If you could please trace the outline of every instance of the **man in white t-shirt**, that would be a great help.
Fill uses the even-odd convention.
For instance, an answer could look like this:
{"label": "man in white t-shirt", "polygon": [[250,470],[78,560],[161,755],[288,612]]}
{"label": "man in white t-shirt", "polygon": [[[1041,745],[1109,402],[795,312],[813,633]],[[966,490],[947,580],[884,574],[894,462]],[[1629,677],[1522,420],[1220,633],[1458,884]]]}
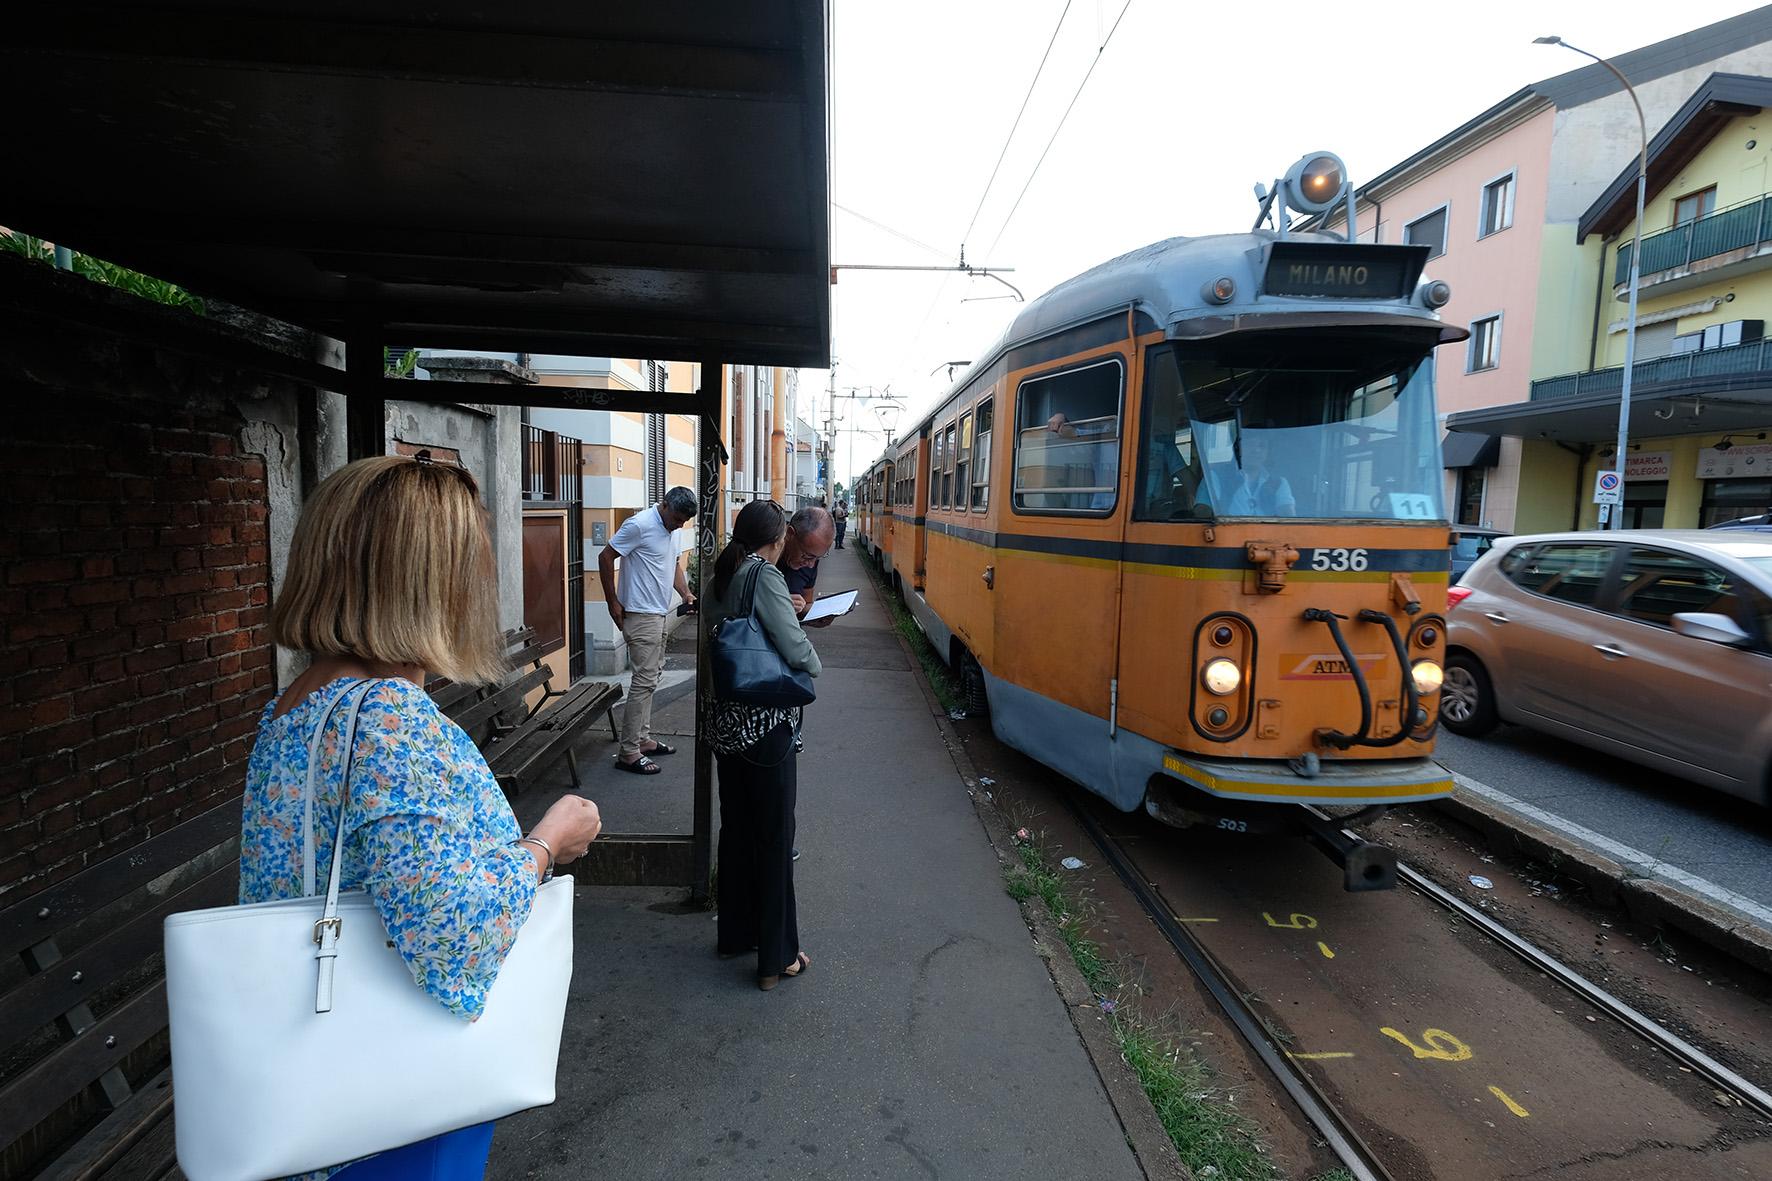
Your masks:
{"label": "man in white t-shirt", "polygon": [[[625,706],[617,769],[650,776],[663,770],[648,755],[675,753],[674,748],[653,739],[650,730],[652,702],[664,661],[667,620],[673,588],[688,607],[696,602],[679,563],[674,534],[696,515],[697,499],[690,489],[680,486],[671,488],[659,504],[629,517],[604,547],[598,559],[599,576],[611,617],[626,641],[632,673]],[[621,558],[618,584],[615,558]]]}

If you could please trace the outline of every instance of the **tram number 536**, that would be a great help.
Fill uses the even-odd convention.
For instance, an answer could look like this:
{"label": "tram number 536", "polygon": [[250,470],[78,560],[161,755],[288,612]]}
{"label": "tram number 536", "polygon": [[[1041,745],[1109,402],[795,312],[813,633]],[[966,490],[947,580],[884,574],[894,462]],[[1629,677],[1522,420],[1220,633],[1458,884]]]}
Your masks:
{"label": "tram number 536", "polygon": [[1318,571],[1344,572],[1349,571],[1365,571],[1369,564],[1368,550],[1364,548],[1337,548],[1318,548],[1311,551],[1310,569]]}

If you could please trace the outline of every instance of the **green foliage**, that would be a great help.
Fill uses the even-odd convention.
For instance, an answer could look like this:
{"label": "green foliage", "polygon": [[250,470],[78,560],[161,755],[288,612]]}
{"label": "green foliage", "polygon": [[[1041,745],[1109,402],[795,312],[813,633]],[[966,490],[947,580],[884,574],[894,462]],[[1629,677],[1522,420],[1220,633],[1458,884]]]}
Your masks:
{"label": "green foliage", "polygon": [[1103,1004],[1121,1055],[1138,1079],[1180,1158],[1197,1177],[1208,1176],[1226,1181],[1277,1181],[1280,1175],[1263,1150],[1258,1129],[1236,1108],[1234,1100],[1215,1083],[1209,1070],[1178,1032],[1147,1022],[1122,1001],[1130,993],[1104,958],[1101,948],[1085,934],[1086,911],[1068,896],[1064,882],[1052,866],[1050,857],[1034,837],[1016,835],[1016,862],[1005,871],[1006,890],[1020,903],[1038,899],[1055,923],[1082,977]]}
{"label": "green foliage", "polygon": [[[206,309],[201,300],[176,284],[155,278],[79,252],[72,252],[72,270],[80,276],[158,303],[188,309],[201,315]],[[16,255],[47,264],[53,264],[54,250],[51,244],[39,238],[11,231],[0,233],[0,248]]]}
{"label": "green foliage", "polygon": [[384,348],[384,369],[386,377],[395,378],[412,378],[416,372],[419,353],[418,349],[408,349],[396,357],[389,349]]}

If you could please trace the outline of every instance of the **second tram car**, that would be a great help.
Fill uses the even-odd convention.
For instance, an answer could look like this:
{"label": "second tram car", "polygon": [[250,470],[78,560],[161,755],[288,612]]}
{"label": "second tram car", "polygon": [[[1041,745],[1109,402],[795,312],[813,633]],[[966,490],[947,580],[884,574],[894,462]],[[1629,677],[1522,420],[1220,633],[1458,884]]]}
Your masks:
{"label": "second tram car", "polygon": [[[1102,264],[1036,298],[937,405],[856,482],[862,548],[877,560],[931,642],[952,661],[973,710],[988,710],[995,735],[1127,811],[1142,809],[1164,821],[1246,831],[1301,826],[1343,864],[1350,890],[1393,885],[1395,859],[1297,805],[1381,806],[1449,795],[1450,775],[1431,758],[1438,709],[1449,557],[1434,386],[1434,348],[1468,335],[1438,320],[1450,289],[1422,276],[1426,247],[1353,243],[1331,234],[1287,232],[1283,206],[1272,230],[1162,241]],[[1305,186],[1340,161],[1324,154],[1299,162],[1287,184]]]}

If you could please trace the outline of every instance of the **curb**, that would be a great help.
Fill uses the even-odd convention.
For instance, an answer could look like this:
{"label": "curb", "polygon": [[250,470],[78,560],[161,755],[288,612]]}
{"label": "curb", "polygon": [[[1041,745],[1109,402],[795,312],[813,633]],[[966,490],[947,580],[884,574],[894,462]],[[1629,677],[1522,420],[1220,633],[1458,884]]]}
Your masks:
{"label": "curb", "polygon": [[[1037,907],[1024,904],[1018,907],[1032,934],[1036,952],[1043,961],[1108,1098],[1141,1171],[1149,1181],[1194,1181],[1192,1171],[1181,1161],[1150,1100],[1123,1057],[1093,993],[1070,958],[1056,924]],[[940,708],[917,657],[906,638],[893,627],[893,633],[923,697],[1000,866],[1013,864],[1014,846],[1007,820],[993,802],[982,799],[977,789],[978,775],[946,711]],[[869,573],[868,582],[890,619],[891,611],[878,581]]]}
{"label": "curb", "polygon": [[1494,803],[1466,794],[1457,794],[1431,804],[1438,811],[1481,832],[1493,842],[1509,845],[1539,860],[1554,864],[1559,872],[1581,882],[1600,905],[1621,910],[1632,919],[1649,925],[1676,929],[1761,972],[1772,974],[1772,934],[1731,912],[1673,884],[1641,876],[1612,859]]}

